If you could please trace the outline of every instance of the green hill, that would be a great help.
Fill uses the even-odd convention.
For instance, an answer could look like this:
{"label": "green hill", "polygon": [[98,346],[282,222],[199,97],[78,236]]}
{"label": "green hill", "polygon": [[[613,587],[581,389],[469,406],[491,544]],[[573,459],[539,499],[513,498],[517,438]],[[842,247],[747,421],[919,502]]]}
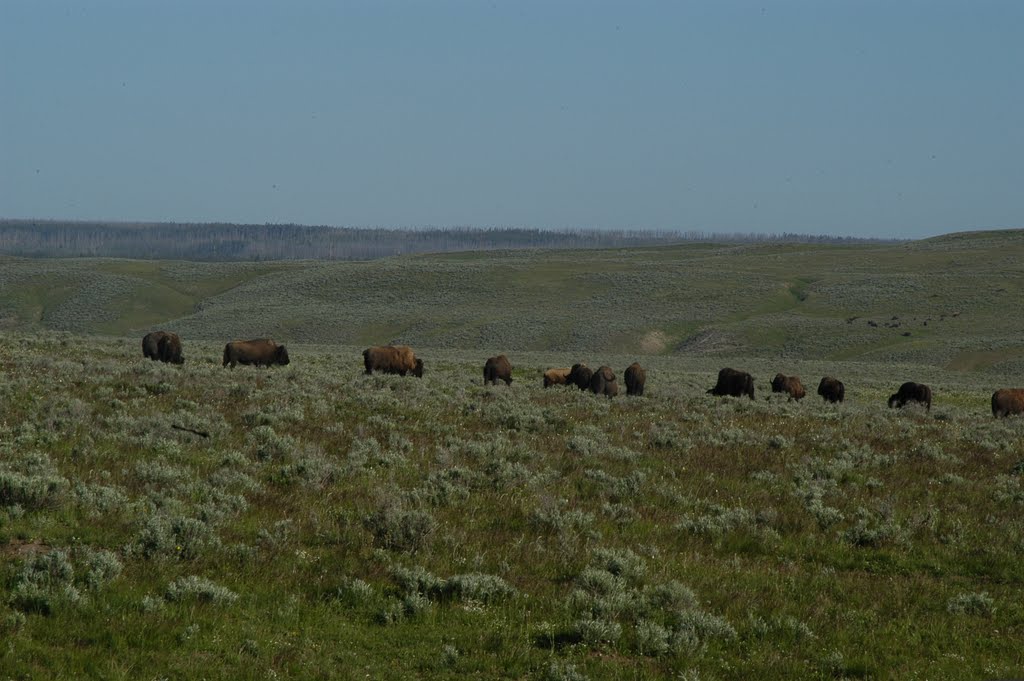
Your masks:
{"label": "green hill", "polygon": [[1024,352],[1024,321],[1012,311],[1020,300],[1024,270],[1024,231],[963,233],[895,245],[824,245],[802,244],[720,245],[699,244],[621,250],[480,252],[391,258],[369,262],[207,263],[97,259],[54,260],[6,259],[0,265],[0,330],[66,330],[74,333],[136,336],[155,327],[173,328],[187,339],[221,340],[267,335],[292,343],[355,344],[401,341],[420,347],[520,351],[605,351],[629,354],[688,354],[915,362],[953,368],[1019,370]]}
{"label": "green hill", "polygon": [[[607,251],[463,253],[352,263],[205,264],[149,261],[0,259],[0,641],[0,678],[570,679],[1013,678],[1021,676],[1024,417],[994,419],[989,408],[993,389],[1021,385],[1024,345],[1019,313],[1022,234],[957,235],[896,246],[703,245]],[[541,370],[582,360],[621,370],[638,357],[649,372],[645,396],[608,399],[567,387],[542,388]],[[292,362],[283,368],[221,367],[224,339],[267,334],[288,343]],[[427,366],[423,378],[363,374],[360,348],[393,339],[412,342]],[[186,362],[178,367],[142,359],[141,332],[159,325],[184,335]],[[712,397],[705,393],[725,364],[753,373],[757,400]],[[887,409],[887,397],[905,380],[925,381],[933,389],[934,405]],[[501,350],[514,364],[512,386],[481,386],[482,361]],[[776,371],[801,375],[810,394],[799,403],[768,391]],[[825,373],[846,382],[846,402],[827,405],[813,392]]]}

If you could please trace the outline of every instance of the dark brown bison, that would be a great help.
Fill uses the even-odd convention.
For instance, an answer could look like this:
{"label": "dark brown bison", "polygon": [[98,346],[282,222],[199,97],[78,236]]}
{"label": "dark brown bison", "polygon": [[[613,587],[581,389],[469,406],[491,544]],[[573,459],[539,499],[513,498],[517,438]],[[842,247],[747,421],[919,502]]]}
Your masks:
{"label": "dark brown bison", "polygon": [[624,379],[627,389],[627,396],[643,396],[646,378],[646,372],[641,365],[635,362],[627,367],[624,373]]}
{"label": "dark brown bison", "polygon": [[184,360],[182,352],[182,345],[180,337],[177,334],[169,333],[158,341],[158,354],[161,361],[176,364],[183,364]]}
{"label": "dark brown bison", "polygon": [[395,346],[389,345],[387,346],[373,346],[363,351],[365,373],[370,374],[375,371],[385,373],[398,374],[404,377],[408,372],[417,377],[423,377],[423,363],[421,359],[416,358],[412,349],[405,345]]}
{"label": "dark brown bison", "polygon": [[548,368],[543,375],[543,385],[545,389],[553,385],[566,385],[569,381],[570,368]]}
{"label": "dark brown bison", "polygon": [[286,347],[268,339],[254,339],[245,341],[233,341],[226,344],[223,355],[223,366],[229,365],[233,368],[238,364],[259,366],[288,365],[290,361]]}
{"label": "dark brown bison", "polygon": [[998,417],[1002,417],[1019,414],[1024,414],[1024,389],[1001,389],[994,392],[992,396],[991,403],[993,416]]}
{"label": "dark brown bison", "polygon": [[826,376],[821,379],[818,387],[817,392],[825,401],[833,403],[843,402],[845,397],[845,388],[842,382],[830,376]]}
{"label": "dark brown bison", "polygon": [[615,397],[618,393],[618,387],[615,373],[609,366],[601,366],[597,371],[593,372],[589,387],[594,394],[610,397]]}
{"label": "dark brown bison", "polygon": [[582,363],[572,365],[567,379],[568,383],[574,384],[581,390],[586,390],[589,388],[593,374],[593,371],[588,368],[586,364]]}
{"label": "dark brown bison", "polygon": [[184,360],[182,353],[182,346],[180,338],[177,334],[164,331],[154,331],[145,335],[142,341],[143,356],[152,360],[178,364],[182,364]]}
{"label": "dark brown bison", "polygon": [[932,399],[932,393],[930,388],[926,385],[914,382],[905,382],[900,387],[897,393],[891,395],[888,401],[888,407],[891,408],[895,406],[901,408],[909,402],[917,402],[926,406],[926,410],[930,410]]}
{"label": "dark brown bison", "polygon": [[771,383],[772,392],[777,393],[787,393],[789,396],[789,400],[800,400],[804,397],[806,393],[799,376],[786,376],[779,372],[773,379]]}
{"label": "dark brown bison", "polygon": [[738,397],[746,395],[752,400],[754,399],[754,382],[752,377],[749,373],[740,371],[730,368],[724,368],[719,371],[717,383],[714,388],[707,391],[707,393],[718,396],[731,396]]}
{"label": "dark brown bison", "polygon": [[512,366],[506,356],[503,354],[488,359],[484,366],[483,373],[485,386],[489,381],[493,386],[500,380],[504,381],[506,385],[510,385],[512,381]]}

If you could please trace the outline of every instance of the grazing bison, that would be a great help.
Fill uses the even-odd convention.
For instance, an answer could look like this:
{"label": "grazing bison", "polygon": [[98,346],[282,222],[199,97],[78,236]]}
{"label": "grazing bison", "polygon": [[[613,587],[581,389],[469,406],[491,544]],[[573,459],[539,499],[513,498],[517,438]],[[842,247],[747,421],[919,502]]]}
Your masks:
{"label": "grazing bison", "polygon": [[226,344],[223,355],[223,366],[230,365],[232,369],[238,364],[259,366],[284,365],[288,365],[290,361],[286,347],[268,339],[255,339],[244,341],[233,341]]}
{"label": "grazing bison", "polygon": [[787,393],[789,396],[789,400],[800,400],[804,397],[806,393],[799,376],[786,376],[779,372],[773,379],[771,383],[772,392],[779,393]]}
{"label": "grazing bison", "polygon": [[888,401],[888,407],[893,408],[894,406],[902,408],[907,403],[912,401],[920,403],[925,405],[927,410],[930,410],[932,399],[932,393],[930,388],[926,385],[913,382],[905,382],[900,387],[897,393],[891,395]]}
{"label": "grazing bison", "polygon": [[142,341],[143,356],[154,361],[158,360],[171,363],[183,364],[182,346],[180,338],[177,334],[164,331],[154,331],[145,335]]}
{"label": "grazing bison", "polygon": [[363,351],[365,374],[371,374],[375,371],[385,373],[398,374],[404,377],[408,372],[417,377],[423,377],[423,363],[421,359],[416,358],[412,349],[405,345],[397,346],[387,345],[389,346],[373,346]]}
{"label": "grazing bison", "polygon": [[752,377],[749,373],[740,371],[730,368],[724,368],[719,371],[717,383],[714,388],[707,391],[707,393],[718,396],[731,396],[738,397],[746,395],[752,400],[754,399],[754,382]]}
{"label": "grazing bison", "polygon": [[992,396],[991,403],[993,416],[998,417],[1002,417],[1019,414],[1024,414],[1024,389],[1001,389],[994,392]]}
{"label": "grazing bison", "polygon": [[834,377],[826,376],[821,379],[818,387],[817,392],[825,401],[833,403],[843,402],[845,397],[845,388],[843,383]]}
{"label": "grazing bison", "polygon": [[593,372],[589,386],[591,391],[595,394],[610,397],[615,397],[618,393],[618,388],[615,373],[609,366],[601,366],[597,371]]}
{"label": "grazing bison", "polygon": [[483,369],[484,381],[485,386],[489,382],[495,386],[498,380],[502,380],[509,386],[512,381],[511,373],[512,367],[507,357],[503,354],[488,359],[485,364]]}
{"label": "grazing bison", "polygon": [[644,392],[644,388],[646,379],[646,372],[641,365],[635,362],[627,367],[624,373],[624,379],[627,390],[627,396],[642,396]]}
{"label": "grazing bison", "polygon": [[588,390],[594,372],[583,363],[573,364],[568,375],[568,383],[574,384],[581,390]]}
{"label": "grazing bison", "polygon": [[160,360],[164,362],[178,364],[183,364],[184,360],[182,352],[182,344],[179,336],[173,333],[169,333],[161,338],[158,343],[158,355]]}
{"label": "grazing bison", "polygon": [[566,385],[569,381],[570,368],[548,368],[543,375],[543,385],[545,389],[553,385]]}

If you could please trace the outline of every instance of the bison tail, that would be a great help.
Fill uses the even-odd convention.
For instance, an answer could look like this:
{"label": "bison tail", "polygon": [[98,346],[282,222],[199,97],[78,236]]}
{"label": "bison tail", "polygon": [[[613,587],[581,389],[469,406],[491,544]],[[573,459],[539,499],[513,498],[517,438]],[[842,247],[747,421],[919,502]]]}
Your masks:
{"label": "bison tail", "polygon": [[226,345],[224,350],[222,366],[227,366],[230,361],[230,345]]}

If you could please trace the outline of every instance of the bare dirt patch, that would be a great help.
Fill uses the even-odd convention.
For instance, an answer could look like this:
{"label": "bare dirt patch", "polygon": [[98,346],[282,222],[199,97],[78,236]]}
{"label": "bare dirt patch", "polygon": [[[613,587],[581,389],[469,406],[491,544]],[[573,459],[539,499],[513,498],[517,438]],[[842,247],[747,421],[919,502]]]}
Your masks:
{"label": "bare dirt patch", "polygon": [[30,557],[37,554],[47,552],[50,548],[50,546],[38,540],[25,540],[13,539],[6,544],[0,545],[0,555],[13,557],[24,558]]}
{"label": "bare dirt patch", "polygon": [[668,337],[663,331],[651,331],[644,335],[640,341],[640,349],[645,354],[659,354],[664,352],[667,346],[668,341]]}

